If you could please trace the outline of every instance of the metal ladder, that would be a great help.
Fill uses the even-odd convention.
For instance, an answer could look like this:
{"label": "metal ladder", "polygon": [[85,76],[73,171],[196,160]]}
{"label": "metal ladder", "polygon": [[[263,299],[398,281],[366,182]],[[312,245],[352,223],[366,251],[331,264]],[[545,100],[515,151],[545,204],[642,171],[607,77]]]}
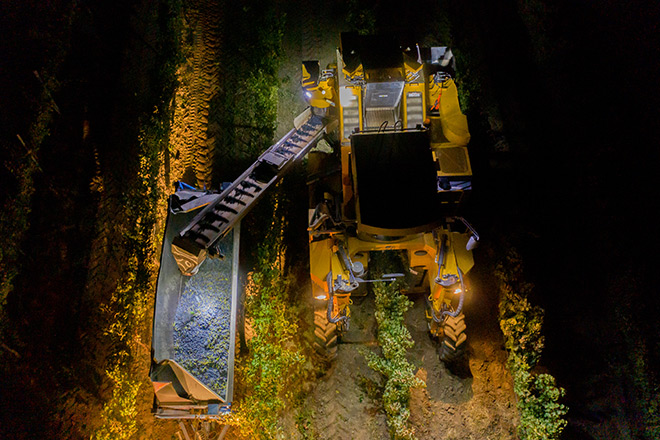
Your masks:
{"label": "metal ladder", "polygon": [[226,233],[251,209],[264,193],[266,189],[278,180],[293,164],[297,160],[305,155],[326,130],[328,126],[321,117],[313,115],[309,108],[296,118],[294,124],[298,128],[293,129],[268,149],[214,201],[201,211],[180,233],[181,238],[201,250],[210,248],[221,237]]}

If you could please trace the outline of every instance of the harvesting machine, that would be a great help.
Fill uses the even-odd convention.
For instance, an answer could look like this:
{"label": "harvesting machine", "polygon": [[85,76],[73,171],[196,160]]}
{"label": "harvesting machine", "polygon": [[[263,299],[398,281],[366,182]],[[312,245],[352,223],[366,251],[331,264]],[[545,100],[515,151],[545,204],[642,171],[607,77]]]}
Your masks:
{"label": "harvesting machine", "polygon": [[441,340],[440,358],[450,362],[462,355],[466,338],[463,307],[467,286],[465,276],[473,265],[472,250],[480,238],[472,226],[460,216],[459,208],[471,190],[471,168],[466,145],[470,138],[466,117],[461,113],[455,81],[455,59],[447,47],[425,47],[390,36],[363,36],[353,33],[343,33],[335,61],[322,70],[318,61],[304,61],[302,83],[306,98],[315,112],[337,120],[336,154],[310,154],[311,207],[309,216],[310,270],[314,297],[327,302],[327,306],[316,313],[315,349],[330,359],[336,354],[337,335],[349,326],[351,295],[361,295],[367,277],[370,252],[396,250],[403,253],[408,264],[406,293],[424,292],[427,297],[427,316],[430,333]]}
{"label": "harvesting machine", "polygon": [[[466,275],[473,266],[472,250],[479,238],[472,226],[460,216],[459,208],[471,189],[471,169],[466,146],[470,137],[465,116],[461,112],[454,78],[455,60],[447,47],[424,47],[388,36],[364,36],[344,32],[334,62],[322,70],[318,61],[302,62],[302,89],[310,107],[294,120],[294,128],[262,154],[243,174],[217,194],[181,185],[170,199],[156,298],[151,376],[155,391],[154,411],[157,417],[211,419],[229,410],[232,401],[234,342],[236,338],[238,227],[241,218],[296,161],[308,155],[310,275],[313,295],[321,304],[314,316],[317,352],[328,360],[336,355],[338,336],[349,327],[351,295],[365,295],[365,284],[374,280],[369,271],[370,253],[391,250],[401,251],[407,262],[407,293],[423,292],[427,299],[427,318],[431,334],[441,339],[440,358],[449,362],[461,356],[466,341],[463,305],[467,287]],[[384,274],[380,280],[391,280],[404,274]]]}

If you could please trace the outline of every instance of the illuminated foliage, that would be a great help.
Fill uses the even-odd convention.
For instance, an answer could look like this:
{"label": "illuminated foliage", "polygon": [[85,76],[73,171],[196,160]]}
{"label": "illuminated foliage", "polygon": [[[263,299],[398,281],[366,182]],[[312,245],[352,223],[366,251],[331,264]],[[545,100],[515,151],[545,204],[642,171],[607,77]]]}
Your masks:
{"label": "illuminated foliage", "polygon": [[511,251],[506,257],[504,262],[499,263],[495,273],[499,280],[500,299],[499,312],[500,326],[505,339],[505,346],[509,352],[516,356],[516,364],[525,364],[527,369],[533,368],[537,364],[544,346],[544,338],[541,333],[543,321],[543,311],[540,307],[532,305],[527,298],[533,289],[533,285],[525,281],[522,274],[522,261],[515,251]]}
{"label": "illuminated foliage", "polygon": [[134,355],[138,351],[139,338],[138,334],[145,321],[148,306],[153,294],[153,264],[155,252],[154,228],[156,223],[159,193],[157,188],[158,166],[158,156],[163,138],[161,134],[162,123],[157,119],[153,119],[144,129],[141,138],[141,149],[139,177],[135,185],[124,195],[126,224],[132,226],[124,228],[121,246],[125,249],[128,258],[123,279],[107,303],[100,305],[101,311],[107,323],[104,333],[107,343],[114,348],[107,362],[106,371],[114,386],[112,397],[104,406],[101,417],[102,425],[95,432],[93,438],[98,440],[113,439],[128,439],[136,433],[137,396],[141,383],[135,380],[136,375],[132,370],[135,362]]}
{"label": "illuminated foliage", "polygon": [[[163,88],[152,113],[144,116],[139,123],[140,133],[138,138],[139,152],[134,167],[135,174],[112,203],[102,202],[100,209],[108,209],[115,204],[123,207],[123,225],[117,225],[121,231],[121,239],[112,245],[122,250],[126,260],[123,269],[123,275],[109,301],[100,305],[102,323],[107,323],[104,332],[105,342],[112,348],[106,367],[106,374],[113,384],[113,395],[104,405],[101,415],[102,424],[91,437],[98,440],[131,438],[137,431],[138,395],[141,383],[136,377],[143,379],[143,371],[136,371],[137,355],[141,342],[140,335],[148,325],[147,311],[153,299],[155,275],[155,257],[160,240],[156,236],[156,226],[159,220],[159,213],[164,212],[165,199],[158,185],[161,162],[160,155],[167,145],[170,113],[170,99],[174,89],[178,50],[177,35],[180,17],[180,5],[177,0],[162,3],[171,12],[164,17],[164,25],[170,38],[164,38],[162,42],[160,67],[155,79]],[[109,226],[104,223],[104,217],[100,216],[99,231]],[[102,198],[114,197],[104,192]]]}
{"label": "illuminated foliage", "polygon": [[[101,414],[102,424],[101,428],[94,433],[94,440],[119,440],[130,439],[133,435],[137,433],[137,424],[136,420],[137,412],[136,401],[140,385],[139,381],[135,381],[127,371],[118,363],[108,374],[114,385],[113,394],[111,400],[104,406]],[[124,353],[125,357],[129,354]]]}
{"label": "illuminated foliage", "polygon": [[566,406],[558,402],[565,394],[564,389],[557,387],[554,377],[548,374],[533,375],[525,365],[516,365],[514,360],[514,389],[519,400],[518,406],[521,417],[519,431],[522,439],[558,439],[567,423],[564,418],[567,411]]}
{"label": "illuminated foliage", "polygon": [[543,320],[543,311],[540,307],[531,305],[527,297],[534,285],[524,282],[521,257],[514,251],[510,251],[503,262],[497,265],[496,275],[499,280],[500,300],[500,327],[503,333],[506,347],[509,353],[508,366],[514,380],[514,391],[518,398],[518,408],[520,412],[519,434],[523,440],[558,439],[567,424],[565,417],[569,408],[558,402],[565,394],[565,390],[557,386],[554,377],[548,374],[535,374],[530,372],[540,359],[544,340],[541,332]]}
{"label": "illuminated foliage", "polygon": [[248,438],[270,439],[277,438],[281,432],[277,425],[281,411],[285,408],[285,402],[294,400],[294,384],[303,376],[303,367],[307,360],[295,338],[298,333],[297,317],[294,310],[289,306],[289,290],[292,283],[283,275],[283,263],[284,247],[282,243],[282,233],[285,222],[276,203],[274,220],[258,250],[258,260],[254,271],[249,277],[247,289],[246,318],[250,320],[254,335],[248,342],[249,355],[240,362],[239,373],[245,383],[246,397],[240,404],[238,411],[244,422],[240,427],[242,435]]}
{"label": "illuminated foliage", "polygon": [[410,416],[409,403],[411,388],[425,386],[424,382],[414,375],[414,367],[406,358],[407,350],[414,345],[412,338],[403,321],[404,314],[412,305],[408,298],[398,292],[398,285],[377,283],[374,287],[376,306],[375,316],[378,323],[378,341],[382,351],[382,357],[372,352],[365,353],[370,367],[385,376],[386,380],[383,395],[383,403],[392,435],[396,439],[415,439],[414,432],[407,422]]}
{"label": "illuminated foliage", "polygon": [[397,283],[375,283],[373,289],[375,296],[375,315],[378,326],[378,342],[382,351],[382,356],[370,351],[363,352],[370,367],[386,378],[383,395],[383,403],[391,433],[394,439],[410,440],[415,439],[414,430],[409,425],[408,420],[410,416],[409,401],[411,388],[425,387],[425,383],[414,375],[414,367],[406,358],[407,351],[414,346],[414,342],[404,323],[404,314],[412,306],[412,302],[404,295],[399,292],[401,286]]}
{"label": "illuminated foliage", "polygon": [[223,9],[223,47],[229,48],[222,53],[220,61],[224,81],[232,86],[220,88],[217,98],[211,102],[210,112],[216,118],[222,135],[217,137],[217,153],[214,168],[215,178],[226,179],[234,174],[236,165],[250,163],[266,148],[270,145],[277,123],[277,95],[280,83],[277,73],[280,64],[285,18],[276,4],[251,0],[229,4]]}

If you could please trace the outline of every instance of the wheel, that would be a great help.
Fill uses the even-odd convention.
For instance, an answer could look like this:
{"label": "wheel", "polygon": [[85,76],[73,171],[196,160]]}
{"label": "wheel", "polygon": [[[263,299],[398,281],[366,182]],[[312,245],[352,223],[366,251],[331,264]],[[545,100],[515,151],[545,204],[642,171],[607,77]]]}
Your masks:
{"label": "wheel", "polygon": [[466,326],[465,321],[465,317],[462,313],[455,317],[448,316],[442,327],[443,335],[439,349],[440,360],[446,363],[454,363],[465,357],[466,353],[466,344],[465,344],[467,337],[465,333]]}
{"label": "wheel", "polygon": [[317,354],[322,360],[330,362],[336,358],[337,354],[338,332],[337,325],[328,321],[327,316],[327,308],[323,307],[321,308],[317,308],[314,313],[314,323],[315,327],[313,347]]}

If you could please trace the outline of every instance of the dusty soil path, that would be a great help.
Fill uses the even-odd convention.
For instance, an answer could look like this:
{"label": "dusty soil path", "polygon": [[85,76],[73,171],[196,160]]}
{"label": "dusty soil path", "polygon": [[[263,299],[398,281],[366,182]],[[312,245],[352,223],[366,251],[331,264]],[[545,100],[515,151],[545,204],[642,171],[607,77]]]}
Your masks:
{"label": "dusty soil path", "polygon": [[[505,367],[506,357],[489,298],[474,298],[466,304],[467,313],[473,311],[468,334],[468,363],[462,371],[451,371],[438,359],[437,343],[429,338],[425,316],[425,306],[423,297],[415,297],[413,307],[406,313],[406,324],[416,344],[409,354],[409,359],[417,368],[416,375],[426,383],[426,388],[412,390],[410,404],[411,416],[410,421],[419,440],[460,439],[516,439],[517,413],[511,377]],[[376,327],[373,315],[373,299],[368,297],[352,308],[351,330],[338,347],[337,359],[321,378],[315,383],[303,406],[311,412],[311,430],[318,440],[333,439],[388,439],[389,432],[381,401],[382,378],[367,366],[363,350],[373,350],[376,344]]]}
{"label": "dusty soil path", "polygon": [[307,397],[305,406],[311,409],[311,425],[318,440],[343,439],[380,439],[389,437],[386,417],[380,401],[382,391],[380,387],[382,378],[368,366],[364,354],[364,350],[373,350],[376,345],[375,318],[371,312],[374,308],[373,295],[363,299],[355,298],[359,306],[352,310],[351,330],[343,335],[343,342],[338,346],[337,357],[322,377],[314,385],[312,391]]}
{"label": "dusty soil path", "polygon": [[[177,72],[178,86],[173,100],[174,112],[170,129],[168,150],[164,152],[164,177],[160,183],[162,190],[169,194],[175,181],[182,180],[198,187],[212,187],[212,174],[218,126],[209,121],[209,113],[212,99],[217,96],[222,78],[219,62],[221,49],[222,11],[222,0],[195,0],[187,3],[183,13],[182,50],[184,58]],[[175,421],[155,419],[152,413],[153,391],[150,385],[141,389],[140,399],[139,424],[143,427],[138,434],[138,439],[173,439],[180,438],[179,426]],[[144,371],[148,371],[149,364],[145,355]]]}
{"label": "dusty soil path", "polygon": [[[415,428],[419,439],[516,439],[517,414],[511,377],[505,367],[507,353],[501,349],[501,337],[495,332],[486,331],[494,321],[492,314],[479,325],[468,327],[468,367],[465,371],[454,374],[440,361],[437,352],[437,343],[429,338],[424,317],[424,302],[418,299],[406,317],[407,325],[415,342],[410,361],[420,366],[416,375],[426,382],[426,388],[413,390],[410,398],[411,422]],[[478,305],[473,302],[472,307],[467,307],[466,314],[470,313]]]}
{"label": "dusty soil path", "polygon": [[[406,323],[416,344],[410,354],[410,361],[418,367],[417,376],[426,382],[427,388],[413,390],[410,403],[411,415],[410,422],[415,428],[418,439],[514,439],[518,419],[511,378],[505,368],[506,354],[497,323],[497,292],[492,288],[494,284],[483,268],[473,276],[474,296],[466,301],[468,328],[469,360],[462,373],[457,375],[448,370],[438,358],[437,344],[428,337],[423,297],[412,298],[415,305],[406,314]],[[304,409],[309,415],[309,431],[304,435],[291,432],[291,438],[312,438],[323,440],[389,439],[390,435],[381,401],[381,377],[367,366],[362,350],[373,350],[376,344],[376,326],[372,311],[374,307],[372,297],[367,297],[352,308],[351,330],[339,346],[336,360],[315,383],[310,385],[311,390],[305,400]],[[279,93],[278,135],[289,130],[293,119],[305,106],[300,87],[301,63],[302,59],[319,59],[322,68],[334,60],[334,51],[339,42],[339,33],[348,29],[344,12],[330,5],[318,5],[314,8],[305,8],[305,2],[297,2],[287,12],[287,32],[284,37],[284,57],[280,72],[282,86]]]}
{"label": "dusty soil path", "polygon": [[[188,39],[184,44],[184,53],[185,59],[178,72],[180,85],[176,92],[175,101],[175,111],[170,138],[170,147],[172,170],[185,169],[185,180],[200,187],[211,186],[217,131],[218,127],[209,122],[209,111],[212,99],[217,95],[221,79],[219,62],[221,46],[221,27],[222,9],[220,0],[195,0],[188,5],[184,16]],[[170,181],[169,170],[166,170]],[[184,177],[180,175],[172,179]]]}
{"label": "dusty soil path", "polygon": [[334,365],[318,383],[308,399],[308,408],[314,408],[312,420],[312,424],[318,440],[353,439],[385,439],[389,437],[386,417],[379,402],[373,395],[376,391],[375,384],[381,380],[376,373],[368,367],[364,356],[360,353],[359,346],[351,344],[343,344],[338,347],[338,354]]}

